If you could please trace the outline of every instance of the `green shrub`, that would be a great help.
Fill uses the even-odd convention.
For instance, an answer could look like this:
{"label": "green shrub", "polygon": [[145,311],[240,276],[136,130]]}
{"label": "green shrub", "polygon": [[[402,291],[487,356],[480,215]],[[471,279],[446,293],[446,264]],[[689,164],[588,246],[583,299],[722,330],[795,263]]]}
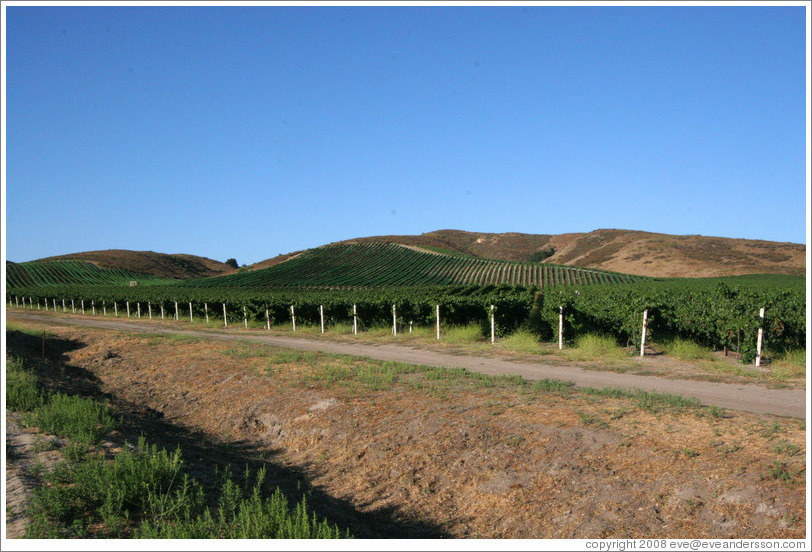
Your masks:
{"label": "green shrub", "polygon": [[50,398],[48,402],[33,412],[32,421],[43,431],[68,438],[78,443],[89,444],[97,442],[101,436],[113,428],[113,419],[108,407],[88,398],[57,393]]}
{"label": "green shrub", "polygon": [[21,358],[7,356],[6,381],[6,392],[7,406],[10,410],[28,412],[40,407],[45,402],[45,397],[41,390],[38,388],[36,375],[34,374],[24,366]]}
{"label": "green shrub", "polygon": [[478,324],[470,324],[465,326],[453,326],[448,328],[445,333],[445,341],[452,343],[471,343],[479,341],[482,339],[482,330]]}
{"label": "green shrub", "polygon": [[514,351],[539,354],[546,353],[542,347],[537,336],[529,330],[521,328],[501,340],[499,345],[504,348]]}
{"label": "green shrub", "polygon": [[680,338],[675,338],[661,344],[664,353],[671,355],[681,360],[711,360],[711,352],[706,348],[692,341]]}
{"label": "green shrub", "polygon": [[577,338],[575,344],[575,348],[566,350],[567,355],[577,360],[587,360],[620,359],[628,358],[629,354],[626,350],[619,346],[613,337],[597,334],[586,334]]}

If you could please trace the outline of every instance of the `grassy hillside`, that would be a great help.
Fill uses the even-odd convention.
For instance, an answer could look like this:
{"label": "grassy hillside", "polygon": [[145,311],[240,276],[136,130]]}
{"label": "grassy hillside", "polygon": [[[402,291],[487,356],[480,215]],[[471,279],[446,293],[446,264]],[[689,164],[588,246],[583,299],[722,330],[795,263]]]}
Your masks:
{"label": "grassy hillside", "polygon": [[567,284],[616,283],[639,281],[644,278],[622,274],[537,263],[487,260],[468,256],[442,254],[435,251],[420,251],[413,248],[391,243],[370,242],[361,244],[337,244],[309,250],[289,260],[261,270],[245,271],[222,277],[191,281],[189,285],[208,287],[215,286],[260,287],[293,286],[331,286],[340,287],[499,284],[550,286]]}
{"label": "grassy hillside", "polygon": [[137,281],[139,285],[164,283],[172,280],[152,275],[117,269],[106,269],[87,262],[66,260],[67,261],[35,261],[23,263],[6,262],[6,284],[8,289],[32,286],[85,285],[128,285],[132,281]]}
{"label": "grassy hillside", "polygon": [[74,260],[85,261],[93,264],[101,268],[114,269],[147,274],[163,278],[195,278],[216,276],[231,273],[235,270],[224,263],[203,257],[184,254],[167,254],[148,251],[136,251],[112,249],[110,250],[83,252],[44,258],[37,261]]}
{"label": "grassy hillside", "polygon": [[805,275],[806,245],[800,244],[700,236],[681,236],[624,230],[605,229],[584,233],[574,233],[557,235],[510,233],[482,233],[453,230],[442,230],[414,236],[388,236],[360,238],[337,243],[373,243],[383,241],[419,247],[429,250],[452,251],[481,258],[514,261],[528,261],[540,252],[552,250],[553,254],[544,263],[578,266],[652,277],[708,277],[763,273]]}

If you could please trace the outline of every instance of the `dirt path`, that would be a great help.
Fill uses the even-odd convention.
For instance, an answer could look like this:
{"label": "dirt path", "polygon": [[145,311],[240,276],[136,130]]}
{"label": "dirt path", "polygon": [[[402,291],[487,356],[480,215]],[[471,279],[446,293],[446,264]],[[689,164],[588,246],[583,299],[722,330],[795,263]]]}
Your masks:
{"label": "dirt path", "polygon": [[146,321],[94,318],[58,318],[44,314],[12,312],[8,311],[7,320],[25,320],[126,331],[192,335],[208,339],[255,342],[293,349],[362,356],[380,360],[452,368],[461,368],[491,375],[519,375],[529,380],[554,379],[573,382],[577,386],[586,387],[635,389],[680,395],[689,398],[695,398],[704,404],[735,410],[801,418],[806,416],[806,389],[771,389],[757,384],[735,384],[672,379],[660,377],[585,370],[575,366],[555,366],[472,356],[461,356],[392,344],[372,345],[330,342],[310,339],[268,335],[242,330],[238,333],[219,330],[203,331],[167,328]]}

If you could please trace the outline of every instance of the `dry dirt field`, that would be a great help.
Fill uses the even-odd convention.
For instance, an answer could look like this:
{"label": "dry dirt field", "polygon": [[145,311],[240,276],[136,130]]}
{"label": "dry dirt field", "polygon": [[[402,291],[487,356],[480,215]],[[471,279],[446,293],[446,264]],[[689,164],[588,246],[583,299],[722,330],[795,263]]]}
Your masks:
{"label": "dry dirt field", "polygon": [[[307,490],[312,509],[363,538],[806,538],[806,429],[805,420],[662,404],[642,405],[632,399],[594,395],[573,389],[440,369],[417,368],[360,358],[290,350],[265,345],[60,326],[46,323],[19,323],[35,335],[9,330],[8,353],[26,357],[50,387],[100,396],[122,415],[122,426],[106,444],[113,449],[142,435],[171,449],[180,445],[194,475],[205,481],[212,478],[215,466],[231,465],[238,474],[245,466],[267,466],[270,480],[292,496]],[[22,475],[14,488],[7,483],[11,503],[6,513],[18,523],[25,494],[37,481],[25,475],[37,440],[9,417],[7,442],[18,443],[14,454],[7,454],[8,473]],[[43,329],[48,332],[45,360],[41,356]]]}

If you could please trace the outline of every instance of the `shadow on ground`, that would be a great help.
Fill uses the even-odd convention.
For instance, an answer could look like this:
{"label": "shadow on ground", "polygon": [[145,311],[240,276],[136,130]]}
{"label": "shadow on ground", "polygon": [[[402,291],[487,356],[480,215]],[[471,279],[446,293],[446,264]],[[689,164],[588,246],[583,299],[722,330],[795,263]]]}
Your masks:
{"label": "shadow on ground", "polygon": [[44,334],[45,355],[43,359],[43,334],[35,335],[18,331],[7,331],[7,350],[10,355],[23,357],[27,365],[35,370],[43,386],[50,391],[60,391],[67,394],[88,396],[109,403],[120,419],[119,427],[110,440],[119,445],[135,443],[142,434],[147,441],[173,451],[179,446],[190,474],[211,491],[217,479],[217,474],[229,469],[235,482],[243,482],[247,471],[251,474],[264,467],[266,471],[266,484],[269,495],[277,486],[292,504],[306,497],[309,508],[320,517],[349,530],[356,538],[396,539],[452,538],[442,527],[428,520],[416,519],[397,509],[387,508],[369,512],[361,512],[349,502],[332,496],[312,487],[303,467],[273,461],[278,452],[258,448],[253,442],[229,441],[166,421],[161,412],[100,391],[100,381],[91,371],[69,364],[67,354],[84,346],[80,341],[63,339]]}

